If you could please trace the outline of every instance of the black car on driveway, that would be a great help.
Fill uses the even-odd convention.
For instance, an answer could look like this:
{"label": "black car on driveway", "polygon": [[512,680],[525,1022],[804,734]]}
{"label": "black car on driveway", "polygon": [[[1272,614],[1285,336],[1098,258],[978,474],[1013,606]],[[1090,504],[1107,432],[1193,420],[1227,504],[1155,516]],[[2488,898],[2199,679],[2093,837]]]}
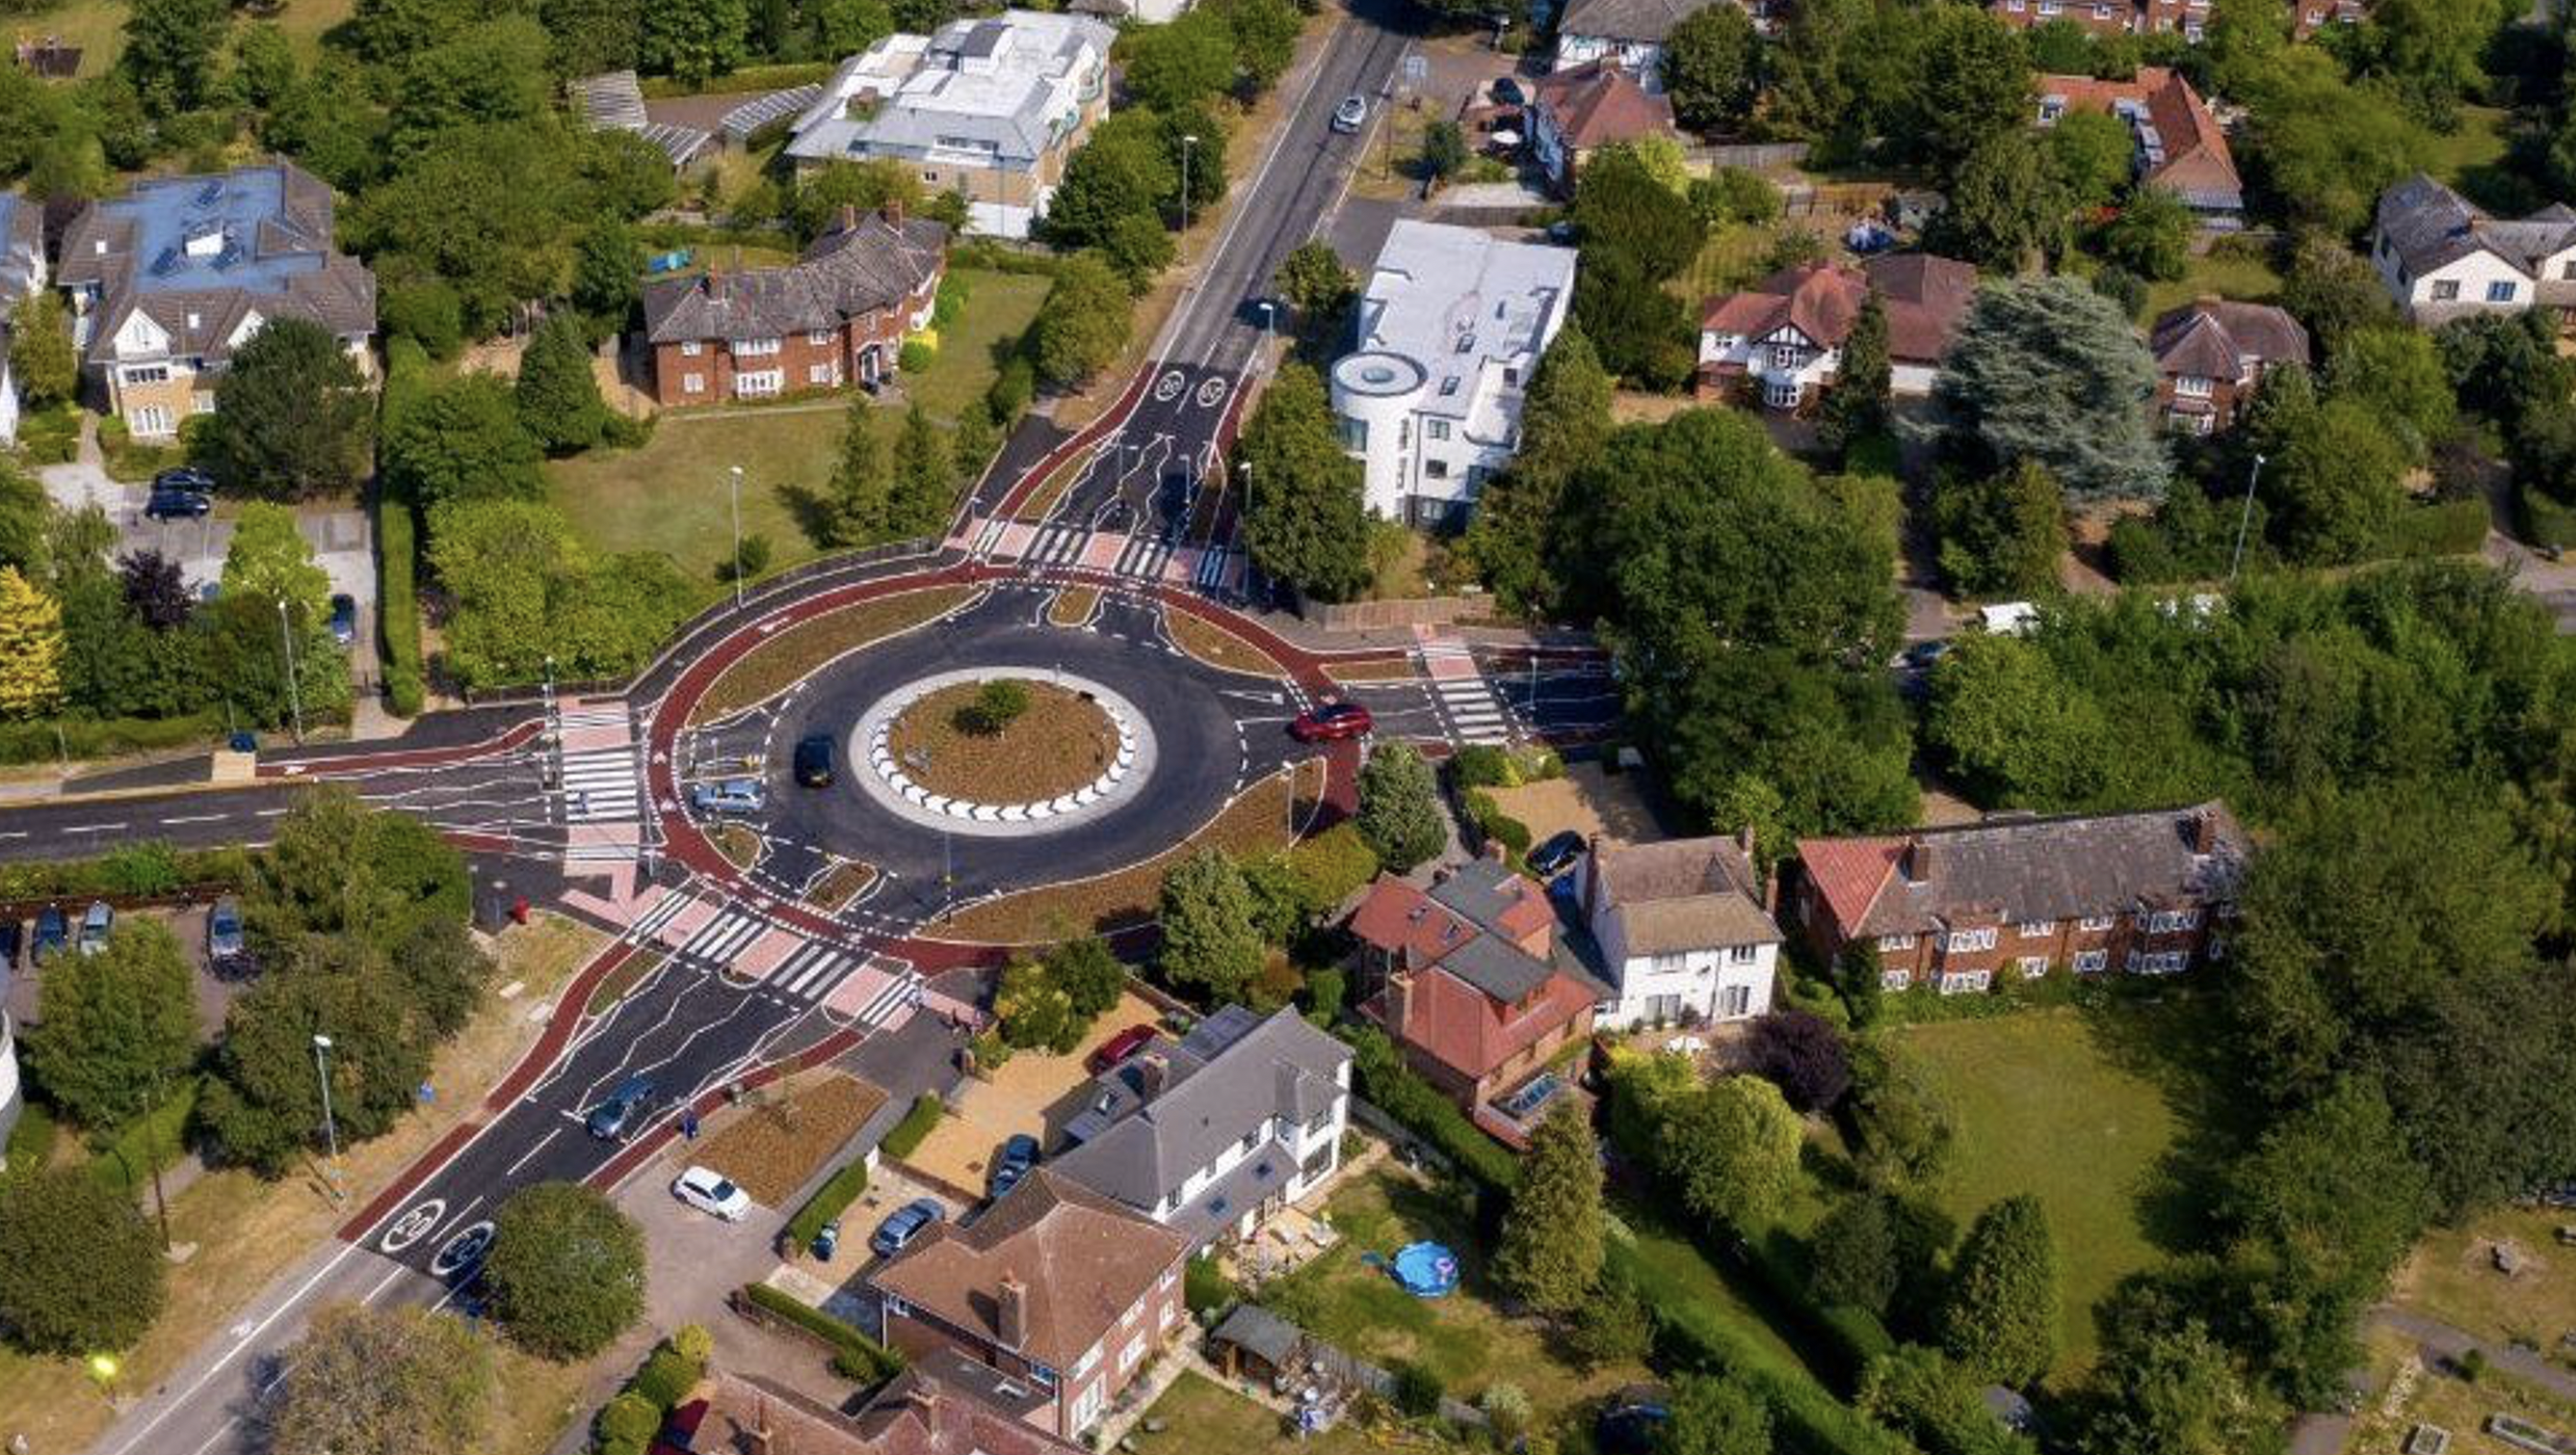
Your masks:
{"label": "black car on driveway", "polygon": [[1578,831],[1567,829],[1551,836],[1531,849],[1526,857],[1527,866],[1532,875],[1543,881],[1552,879],[1572,865],[1586,847],[1586,838]]}

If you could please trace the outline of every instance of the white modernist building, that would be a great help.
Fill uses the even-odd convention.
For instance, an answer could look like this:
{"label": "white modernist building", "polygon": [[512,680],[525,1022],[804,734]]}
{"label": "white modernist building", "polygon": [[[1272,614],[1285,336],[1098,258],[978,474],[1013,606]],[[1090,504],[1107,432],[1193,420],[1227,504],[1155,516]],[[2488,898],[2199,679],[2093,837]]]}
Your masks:
{"label": "white modernist building", "polygon": [[1770,1009],[1782,932],[1763,904],[1764,894],[1745,841],[1707,837],[1637,845],[1618,845],[1597,840],[1578,865],[1580,904],[1613,992],[1596,1007],[1596,1025],[1615,1030],[1653,1024],[1741,1021],[1764,1014]]}
{"label": "white modernist building", "polygon": [[5,1166],[5,1151],[9,1137],[19,1119],[23,1103],[18,1068],[15,1058],[11,1023],[5,1010],[0,1010],[0,1166]]}
{"label": "white modernist building", "polygon": [[1462,521],[1487,476],[1510,460],[1517,447],[1522,403],[1538,359],[1566,321],[1574,289],[1576,254],[1567,248],[1496,240],[1481,230],[1407,220],[1396,222],[1372,270],[1357,311],[1355,349],[1333,365],[1330,395],[1345,449],[1365,462],[1365,504],[1375,514],[1422,526]]}

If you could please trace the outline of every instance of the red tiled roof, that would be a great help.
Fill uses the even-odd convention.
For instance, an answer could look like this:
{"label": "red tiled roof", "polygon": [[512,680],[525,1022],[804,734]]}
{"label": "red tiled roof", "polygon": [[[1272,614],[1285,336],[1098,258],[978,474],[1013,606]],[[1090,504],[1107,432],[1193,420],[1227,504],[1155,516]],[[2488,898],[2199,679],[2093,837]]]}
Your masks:
{"label": "red tiled roof", "polygon": [[1838,927],[1846,934],[1854,933],[1895,867],[1903,851],[1903,839],[1876,837],[1801,840],[1798,853],[1809,882],[1828,907]]}
{"label": "red tiled roof", "polygon": [[1647,92],[1634,77],[1615,65],[1594,61],[1543,77],[1533,85],[1533,104],[1547,109],[1570,146],[1580,151],[1650,135],[1677,137],[1670,103],[1665,97]]}
{"label": "red tiled roof", "polygon": [[[1415,973],[1403,1025],[1392,1028],[1397,1037],[1467,1078],[1480,1079],[1514,1055],[1578,1018],[1596,1004],[1594,993],[1563,972],[1551,974],[1517,1012],[1448,973],[1435,969]],[[1373,1002],[1376,1015],[1383,1022],[1391,1013],[1391,994]]]}
{"label": "red tiled roof", "polygon": [[1350,929],[1360,939],[1378,949],[1401,956],[1404,963],[1420,966],[1433,964],[1477,931],[1474,926],[1431,900],[1427,894],[1399,879],[1384,876],[1375,882],[1350,920]]}
{"label": "red tiled roof", "polygon": [[1901,254],[1875,259],[1860,269],[1819,261],[1778,272],[1747,290],[1710,300],[1701,329],[1753,338],[1764,337],[1785,324],[1793,327],[1818,347],[1838,347],[1846,339],[1872,286],[1880,292],[1888,324],[1891,356],[1904,361],[1930,363],[1941,358],[1974,297],[1975,270],[1967,264],[1920,254]]}
{"label": "red tiled roof", "polygon": [[2147,174],[2145,180],[2178,192],[2240,194],[2243,187],[2223,131],[2205,103],[2182,75],[2166,67],[2139,67],[2133,80],[2117,81],[2070,75],[2043,75],[2036,81],[2043,94],[2063,97],[2067,110],[2113,113],[2121,100],[2143,104],[2165,150],[2166,160]]}

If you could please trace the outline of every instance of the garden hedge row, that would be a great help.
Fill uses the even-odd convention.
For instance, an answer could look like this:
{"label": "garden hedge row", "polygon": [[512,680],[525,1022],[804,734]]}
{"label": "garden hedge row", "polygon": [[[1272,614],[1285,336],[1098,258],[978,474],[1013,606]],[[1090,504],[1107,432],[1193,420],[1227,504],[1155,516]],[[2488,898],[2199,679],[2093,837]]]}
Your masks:
{"label": "garden hedge row", "polygon": [[1452,1101],[1401,1062],[1387,1036],[1371,1027],[1348,1032],[1346,1038],[1353,1049],[1359,1092],[1366,1101],[1433,1146],[1488,1189],[1507,1194],[1516,1183],[1518,1159],[1472,1123]]}
{"label": "garden hedge row", "polygon": [[864,1160],[854,1160],[835,1172],[794,1215],[787,1224],[786,1235],[791,1250],[801,1250],[809,1246],[825,1224],[837,1219],[868,1185],[868,1169]]}
{"label": "garden hedge row", "polygon": [[0,864],[0,902],[110,896],[145,898],[170,894],[183,889],[246,889],[251,881],[255,856],[239,847],[179,851],[164,841],[152,840],[125,845],[107,854],[85,859]]}
{"label": "garden hedge row", "polygon": [[833,1367],[846,1377],[871,1386],[900,1373],[905,1364],[899,1352],[876,1341],[854,1326],[763,1283],[745,1284],[743,1295],[753,1305],[812,1334],[835,1348]]}
{"label": "garden hedge row", "polygon": [[884,1138],[882,1146],[886,1154],[899,1158],[907,1157],[917,1150],[944,1114],[944,1103],[937,1095],[926,1092],[918,1096],[903,1118]]}
{"label": "garden hedge row", "polygon": [[1773,1305],[1794,1317],[1802,1351],[1847,1393],[1856,1390],[1871,1361],[1893,1350],[1895,1342],[1878,1318],[1866,1309],[1850,1305],[1820,1306],[1811,1296],[1805,1246],[1786,1230],[1775,1228],[1760,1237],[1744,1239],[1741,1249],[1745,1263],[1770,1293]]}
{"label": "garden hedge row", "polygon": [[2482,547],[2490,521],[2489,508],[2483,499],[2467,498],[2409,508],[2397,516],[2392,542],[2395,554],[2403,556],[2454,555],[2476,552]]}
{"label": "garden hedge row", "polygon": [[2516,499],[2520,530],[2524,539],[2536,545],[2559,547],[2576,546],[2576,509],[2553,500],[2545,492],[2526,483],[2517,482]]}
{"label": "garden hedge row", "polygon": [[74,760],[98,759],[212,743],[220,733],[220,716],[213,714],[197,714],[177,717],[96,719],[67,717],[0,724],[0,763],[17,764],[53,761],[62,755]]}

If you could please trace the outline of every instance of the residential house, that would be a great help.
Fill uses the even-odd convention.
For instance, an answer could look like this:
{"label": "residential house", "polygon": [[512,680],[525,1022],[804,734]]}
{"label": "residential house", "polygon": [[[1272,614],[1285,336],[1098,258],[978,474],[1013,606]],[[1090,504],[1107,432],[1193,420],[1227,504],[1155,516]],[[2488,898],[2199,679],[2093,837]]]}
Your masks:
{"label": "residential house", "polygon": [[2038,78],[2038,125],[2049,128],[2062,116],[2082,111],[2112,115],[2129,126],[2134,144],[2133,175],[2138,182],[2170,192],[2189,206],[2204,229],[2226,232],[2241,227],[2245,193],[2223,130],[2199,94],[2179,72],[2164,67],[2142,66],[2131,80],[2106,80],[2085,76],[2045,75]]}
{"label": "residential house", "polygon": [[2203,435],[2229,428],[2263,379],[2280,366],[2312,362],[2307,330],[2281,307],[2204,297],[2157,317],[2150,333],[2150,348],[2159,372],[2154,408],[2164,425],[2180,432]]}
{"label": "residential house", "polygon": [[652,354],[654,397],[665,406],[711,403],[852,384],[872,389],[895,371],[903,337],[929,326],[944,268],[947,226],[893,210],[859,217],[848,211],[791,266],[657,280],[647,286],[643,301],[645,337]]}
{"label": "residential house", "polygon": [[768,1379],[722,1367],[710,1369],[697,1394],[673,1410],[652,1448],[653,1455],[1074,1455],[1082,1449],[1028,1423],[1014,1412],[1007,1382],[995,1388],[993,1371],[967,1361],[935,1357],[907,1368],[870,1395],[855,1413],[846,1413]]}
{"label": "residential house", "polygon": [[1522,403],[1539,358],[1566,321],[1573,295],[1576,255],[1572,249],[1499,240],[1479,229],[1406,219],[1396,221],[1372,268],[1356,310],[1354,349],[1333,364],[1329,391],[1345,451],[1364,461],[1364,500],[1372,514],[1425,526],[1462,524],[1487,478],[1510,460],[1517,449]]}
{"label": "residential house", "polygon": [[1288,1008],[1266,1017],[1231,1005],[1203,1019],[1177,1042],[1160,1038],[1096,1080],[1083,1108],[1065,1127],[1073,1146],[1048,1164],[1057,1173],[1189,1237],[1193,1250],[1228,1237],[1250,1236],[1267,1215],[1320,1189],[1338,1172],[1341,1136],[1348,1127],[1350,1049]]}
{"label": "residential house", "polygon": [[1122,20],[1131,20],[1148,24],[1169,23],[1189,8],[1188,0],[1073,0],[1068,8],[1076,13],[1093,16],[1112,23]]}
{"label": "residential house", "polygon": [[1666,41],[1679,22],[1711,3],[1737,3],[1752,18],[1757,30],[1769,30],[1775,9],[1786,9],[1778,0],[1570,0],[1557,22],[1557,38],[1551,69],[1562,71],[1596,62],[1612,64],[1636,77],[1649,91],[1663,91],[1662,60]]}
{"label": "residential house", "polygon": [[961,193],[967,204],[968,231],[1024,239],[1044,216],[1071,154],[1108,109],[1111,27],[1096,18],[1016,9],[953,21],[931,36],[895,33],[842,64],[795,123],[786,151],[801,172],[834,163],[892,159],[912,170],[929,191]]}
{"label": "residential house", "polygon": [[1605,1029],[1628,1029],[1648,1023],[1741,1021],[1766,1013],[1771,1005],[1776,958],[1784,936],[1765,906],[1765,892],[1744,839],[1715,836],[1633,845],[1608,843],[1596,837],[1577,869],[1581,910],[1613,993],[1598,1005],[1595,1022]]}
{"label": "residential house", "polygon": [[1426,890],[1388,875],[1374,883],[1348,923],[1360,946],[1361,1013],[1384,1028],[1410,1067],[1459,1104],[1490,1133],[1516,1144],[1525,1140],[1517,1095],[1538,1081],[1559,1051],[1590,1036],[1599,1004],[1613,992],[1585,967],[1545,890],[1493,860],[1479,859],[1445,874]]}
{"label": "residential house", "polygon": [[87,369],[102,382],[110,409],[137,438],[167,440],[191,415],[213,411],[215,381],[235,353],[270,319],[299,317],[335,335],[364,373],[374,373],[369,343],[376,325],[376,283],[366,266],[334,249],[334,197],[328,185],[291,163],[278,161],[219,174],[145,180],[122,196],[89,203],[74,219],[62,244],[56,282],[68,291],[75,313],[74,333]]}
{"label": "residential house", "polygon": [[[2178,33],[2195,44],[2204,38],[2212,15],[2212,0],[1987,0],[1988,11],[2012,28],[2027,28],[2062,20],[2076,25],[2098,37]],[[2362,0],[2296,0],[2295,33],[2302,40],[2328,24],[2356,22],[2363,14]]]}
{"label": "residential house", "polygon": [[1068,1441],[1090,1428],[1153,1355],[1188,1325],[1181,1283],[1191,1238],[1178,1228],[1162,1226],[1042,1165],[1032,1171],[970,1224],[937,1223],[909,1247],[864,1276],[879,1301],[879,1337],[916,1361],[949,1352],[989,1367],[1034,1394],[1025,1419]]}
{"label": "residential house", "polygon": [[2051,972],[2170,974],[2222,953],[2221,923],[2231,916],[2250,845],[2225,805],[2214,801],[2180,809],[2093,816],[2001,817],[1972,825],[1919,829],[1907,834],[1801,840],[1794,904],[1809,945],[1820,960],[1832,964],[1850,944],[1874,945],[1887,989],[1930,984],[1946,994],[1987,989],[2001,973],[2026,978]]}
{"label": "residential house", "polygon": [[1581,163],[1600,148],[1653,136],[1680,142],[1668,98],[1647,89],[1629,72],[1606,61],[1593,61],[1540,78],[1530,87],[1528,103],[1523,111],[1531,153],[1559,192],[1571,196]]}
{"label": "residential house", "polygon": [[1871,258],[1857,267],[1821,261],[1777,272],[1747,290],[1711,299],[1704,312],[1699,335],[1698,391],[1704,399],[1755,390],[1768,408],[1793,411],[1813,403],[1838,380],[1842,349],[1870,291],[1879,293],[1888,324],[1892,395],[1928,397],[1941,362],[1973,301],[1977,275],[1969,264],[1925,254],[1905,253]]}
{"label": "residential house", "polygon": [[47,265],[43,243],[42,206],[18,193],[0,192],[0,446],[15,441],[20,410],[20,394],[11,362],[12,337],[11,320],[20,305],[39,294],[47,281]]}
{"label": "residential house", "polygon": [[2427,328],[2480,312],[2521,312],[2538,305],[2564,313],[2576,307],[2576,210],[2561,202],[2519,219],[2495,219],[2441,183],[2420,172],[2390,188],[2379,200],[2370,256],[2391,296],[2411,320]]}

